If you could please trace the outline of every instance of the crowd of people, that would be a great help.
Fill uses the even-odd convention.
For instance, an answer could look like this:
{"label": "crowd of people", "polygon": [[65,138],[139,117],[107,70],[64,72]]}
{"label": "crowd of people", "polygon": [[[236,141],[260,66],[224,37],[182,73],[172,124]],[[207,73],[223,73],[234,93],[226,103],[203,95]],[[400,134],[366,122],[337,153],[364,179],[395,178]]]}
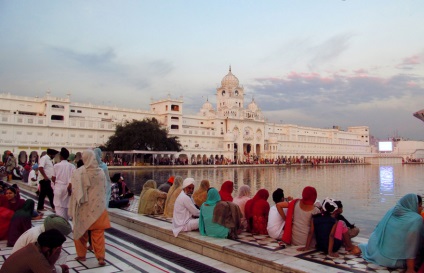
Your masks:
{"label": "crowd of people", "polygon": [[[157,215],[161,214],[172,219],[172,230],[175,238],[182,232],[198,230],[201,235],[222,238],[236,239],[241,232],[246,231],[255,234],[267,235],[278,241],[282,248],[288,245],[298,246],[297,251],[305,251],[315,248],[332,257],[339,257],[338,251],[343,247],[351,254],[360,255],[369,262],[392,268],[405,268],[407,272],[424,272],[424,264],[420,269],[423,250],[421,246],[423,233],[422,202],[421,196],[414,194],[407,194],[386,214],[376,227],[367,244],[354,245],[351,239],[359,234],[359,228],[349,222],[343,215],[343,205],[341,200],[326,198],[321,202],[317,200],[318,193],[314,187],[308,186],[303,189],[301,197],[295,198],[285,195],[283,189],[277,188],[271,193],[266,189],[259,189],[252,198],[249,185],[239,185],[237,193],[234,193],[235,184],[231,181],[226,181],[217,189],[211,186],[208,180],[196,181],[189,177],[173,176],[160,185],[154,180],[149,180],[144,183],[140,196],[138,210],[139,214]],[[100,266],[105,265],[105,241],[104,230],[110,227],[110,223],[107,208],[125,208],[135,196],[128,188],[121,174],[117,173],[110,177],[107,166],[102,160],[100,149],[89,149],[78,155],[71,155],[65,147],[58,151],[49,148],[38,162],[32,163],[28,182],[39,187],[39,199],[36,209],[34,200],[21,198],[17,185],[0,184],[0,240],[7,240],[7,245],[13,247],[12,254],[4,263],[0,272],[68,272],[69,268],[65,264],[55,265],[61,253],[61,246],[72,230],[76,253],[76,260],[85,262],[88,249],[93,250]],[[44,210],[44,200],[47,196],[54,214],[45,218],[43,225],[31,227],[32,219],[40,219]],[[273,202],[272,207],[268,201],[271,194]],[[53,158],[59,158],[54,164]]]}
{"label": "crowd of people", "polygon": [[[37,161],[28,163],[34,172],[28,176],[30,185],[38,186],[38,202],[36,211],[35,202],[31,199],[25,200],[21,198],[17,184],[11,186],[2,181],[0,187],[0,240],[7,240],[7,246],[13,247],[12,254],[3,264],[0,272],[16,273],[21,272],[70,272],[66,264],[56,265],[61,253],[61,246],[69,233],[73,230],[73,238],[77,256],[76,260],[85,261],[87,251],[92,249],[100,266],[105,266],[105,243],[104,230],[110,227],[110,223],[107,208],[112,198],[112,182],[115,178],[110,179],[107,167],[101,160],[101,151],[97,148],[93,150],[89,149],[81,153],[71,156],[66,147],[59,150],[47,149],[46,153]],[[45,217],[43,225],[32,227],[31,220],[41,218],[45,210],[43,201],[47,197],[50,203],[51,209],[55,214]],[[117,183],[118,192],[123,191],[118,197],[132,198],[133,194],[128,189],[119,176]]]}
{"label": "crowd of people", "polygon": [[317,190],[312,186],[304,187],[301,198],[285,197],[284,190],[279,188],[272,192],[272,199],[275,205],[270,206],[268,199],[270,194],[267,189],[260,189],[251,197],[250,187],[246,185],[240,185],[237,195],[233,193],[235,184],[231,181],[224,181],[219,190],[210,186],[209,180],[203,180],[197,184],[193,178],[184,178],[177,176],[169,179],[164,185],[163,191],[157,189],[155,181],[149,180],[143,188],[140,198],[139,214],[161,214],[162,209],[156,209],[164,204],[163,212],[165,216],[172,219],[172,231],[176,237],[182,232],[199,230],[201,235],[222,238],[236,239],[241,232],[245,231],[255,234],[267,235],[277,240],[281,246],[289,245],[298,246],[297,251],[306,251],[314,248],[332,257],[340,257],[338,252],[343,246],[350,255],[362,255],[365,260],[383,266],[391,268],[405,268],[407,272],[424,272],[424,266],[418,271],[422,258],[423,219],[421,215],[422,205],[422,200],[420,196],[415,194],[409,194],[400,199],[394,208],[389,211],[380,222],[372,234],[367,244],[354,245],[351,240],[360,233],[359,228],[349,222],[343,215],[343,206],[342,201],[331,198],[326,198],[321,202],[317,200]]}

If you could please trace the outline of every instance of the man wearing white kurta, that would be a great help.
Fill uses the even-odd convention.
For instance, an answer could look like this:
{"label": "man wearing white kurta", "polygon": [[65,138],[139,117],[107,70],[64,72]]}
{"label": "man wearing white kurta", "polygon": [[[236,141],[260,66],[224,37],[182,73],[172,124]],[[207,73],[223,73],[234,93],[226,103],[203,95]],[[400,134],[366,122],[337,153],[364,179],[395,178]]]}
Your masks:
{"label": "man wearing white kurta", "polygon": [[54,172],[55,174],[52,178],[54,185],[54,205],[56,210],[56,214],[68,220],[69,219],[68,212],[68,206],[70,197],[70,193],[71,187],[70,182],[73,171],[76,169],[74,165],[68,162],[69,152],[66,148],[62,148],[60,152],[60,162],[54,165]]}
{"label": "man wearing white kurta", "polygon": [[173,233],[176,238],[181,231],[190,231],[198,229],[199,225],[199,219],[193,217],[198,217],[200,213],[199,209],[196,208],[191,198],[191,196],[194,190],[194,178],[186,178],[183,182],[183,189],[177,198],[175,202],[173,214],[172,226]]}

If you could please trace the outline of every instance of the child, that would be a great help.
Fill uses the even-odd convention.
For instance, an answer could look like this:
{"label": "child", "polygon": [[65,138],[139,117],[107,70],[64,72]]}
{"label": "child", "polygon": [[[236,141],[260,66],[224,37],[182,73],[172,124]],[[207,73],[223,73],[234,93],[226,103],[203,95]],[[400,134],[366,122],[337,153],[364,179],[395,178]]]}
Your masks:
{"label": "child", "polygon": [[352,224],[342,215],[343,211],[343,206],[341,201],[334,201],[338,207],[337,211],[335,212],[336,214],[336,219],[338,220],[342,220],[346,225],[349,230],[348,231],[350,238],[356,237],[359,233],[360,232],[359,228]]}
{"label": "child", "polygon": [[348,251],[352,251],[352,254],[356,254],[359,249],[353,246],[349,237],[347,228],[343,221],[339,221],[335,218],[338,207],[334,200],[326,197],[322,205],[322,213],[312,217],[310,229],[305,247],[299,248],[298,251],[305,251],[310,249],[310,245],[314,234],[316,239],[317,245],[316,244],[317,249],[333,257],[339,257],[337,252],[340,248],[343,242],[344,242]]}

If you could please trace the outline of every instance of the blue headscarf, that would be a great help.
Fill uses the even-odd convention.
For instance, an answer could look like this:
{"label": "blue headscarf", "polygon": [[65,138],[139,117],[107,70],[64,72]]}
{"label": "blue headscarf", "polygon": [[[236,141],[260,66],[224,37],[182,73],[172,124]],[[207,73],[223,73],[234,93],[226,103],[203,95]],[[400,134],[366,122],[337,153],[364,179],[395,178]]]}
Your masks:
{"label": "blue headscarf", "polygon": [[423,221],[422,217],[418,213],[418,199],[417,195],[412,193],[406,195],[400,199],[394,207],[390,209],[379,223],[371,235],[368,244],[361,244],[360,247],[363,253],[364,260],[365,259],[383,266],[394,267],[398,267],[405,263],[407,259],[413,259],[416,257],[422,233]]}
{"label": "blue headscarf", "polygon": [[212,206],[216,205],[217,202],[221,201],[221,198],[219,193],[217,189],[213,188],[210,188],[208,191],[207,196],[207,200],[205,202],[206,205]]}
{"label": "blue headscarf", "polygon": [[106,182],[105,180],[106,188],[106,196],[105,194],[106,202],[106,207],[108,207],[109,202],[111,195],[111,183],[107,165],[101,160],[102,152],[100,148],[95,148],[94,151],[95,156],[98,163],[99,167],[103,170],[106,177]]}

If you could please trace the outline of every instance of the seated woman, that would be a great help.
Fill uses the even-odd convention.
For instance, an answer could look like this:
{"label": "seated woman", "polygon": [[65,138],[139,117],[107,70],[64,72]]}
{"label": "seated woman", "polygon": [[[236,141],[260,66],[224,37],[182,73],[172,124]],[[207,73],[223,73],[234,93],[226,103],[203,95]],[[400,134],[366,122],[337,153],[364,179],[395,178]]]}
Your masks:
{"label": "seated woman", "polygon": [[[312,215],[319,214],[320,210],[315,206],[315,202],[317,197],[317,192],[315,188],[310,186],[308,186],[303,189],[302,194],[302,199],[296,199],[291,201],[288,208],[282,241],[285,243],[295,245],[305,245],[309,234]],[[313,245],[314,237],[311,244]]]}
{"label": "seated woman", "polygon": [[12,218],[10,222],[8,234],[8,238],[7,247],[13,247],[18,238],[25,232],[32,227],[31,224],[32,215],[34,208],[34,201],[31,199],[29,199],[24,202],[24,206],[20,209],[16,211]]}
{"label": "seated woman", "polygon": [[10,223],[10,222],[15,212],[12,210],[8,208],[8,202],[9,202],[6,196],[2,194],[0,194],[0,240],[8,239],[7,238],[8,231]]}
{"label": "seated woman", "polygon": [[110,189],[111,194],[109,199],[108,206],[110,208],[125,208],[129,206],[130,206],[129,201],[129,199],[125,198],[121,198],[119,194],[119,188],[117,183],[112,183],[111,186],[111,191]]}
{"label": "seated woman", "polygon": [[143,186],[142,192],[141,192],[139,201],[138,212],[140,214],[147,214],[149,215],[162,214],[164,209],[164,205],[167,193],[161,191],[157,189],[156,181],[152,180],[147,180]]}
{"label": "seated woman", "polygon": [[260,189],[253,198],[246,203],[245,212],[246,218],[248,222],[249,227],[249,231],[255,234],[259,234],[268,235],[267,227],[269,210],[270,210],[270,206],[267,200],[269,196],[269,192],[265,189]]}
{"label": "seated woman", "polygon": [[222,201],[228,201],[232,202],[233,200],[232,194],[234,187],[234,183],[231,181],[225,181],[222,185],[220,190],[219,192]]}
{"label": "seated woman", "polygon": [[181,176],[177,176],[174,178],[174,182],[167,194],[164,210],[164,216],[167,217],[172,218],[174,209],[175,202],[180,193],[181,193],[183,184],[183,179]]}
{"label": "seated woman", "polygon": [[6,200],[8,201],[4,202],[3,202],[2,206],[14,211],[16,211],[20,209],[24,206],[25,200],[20,198],[20,195],[18,189],[15,187],[8,187],[5,192]]}
{"label": "seated woman", "polygon": [[195,204],[199,209],[202,205],[207,199],[208,189],[209,191],[210,185],[209,180],[202,180],[198,189],[193,193],[192,198]]}
{"label": "seated woman", "polygon": [[394,268],[407,268],[406,272],[414,272],[414,263],[421,240],[421,232],[423,225],[423,221],[420,215],[422,208],[422,200],[421,196],[411,193],[402,197],[392,209],[390,209],[380,221],[371,235],[367,244],[360,244],[359,247],[363,258],[368,261],[383,266]]}
{"label": "seated woman", "polygon": [[251,199],[250,194],[250,187],[247,185],[243,185],[239,188],[238,195],[238,196],[233,199],[233,202],[238,205],[242,214],[242,218],[241,220],[243,229],[246,229],[247,227],[247,221],[245,217],[245,206],[247,201]]}
{"label": "seated woman", "polygon": [[210,188],[207,194],[207,200],[202,205],[200,209],[199,224],[199,230],[201,235],[206,236],[221,238],[227,238],[229,233],[229,229],[217,223],[213,222],[214,212],[216,204],[221,200],[219,193],[215,188]]}
{"label": "seated woman", "polygon": [[247,185],[243,185],[239,188],[238,193],[238,195],[233,200],[234,203],[238,205],[244,217],[245,211],[245,205],[247,201],[251,199],[250,195],[251,193],[250,188],[251,187]]}
{"label": "seated woman", "polygon": [[130,199],[134,197],[134,195],[129,189],[126,185],[126,184],[121,174],[122,173],[115,173],[111,178],[111,182],[117,183],[118,185],[120,198],[125,199]]}
{"label": "seated woman", "polygon": [[358,248],[353,246],[345,222],[336,219],[338,207],[334,199],[326,198],[322,205],[322,213],[312,216],[310,230],[305,247],[299,248],[298,251],[306,251],[310,249],[313,236],[315,235],[316,241],[316,248],[332,257],[339,257],[337,252],[344,242],[347,251],[355,251],[350,254],[358,254],[359,250]]}

